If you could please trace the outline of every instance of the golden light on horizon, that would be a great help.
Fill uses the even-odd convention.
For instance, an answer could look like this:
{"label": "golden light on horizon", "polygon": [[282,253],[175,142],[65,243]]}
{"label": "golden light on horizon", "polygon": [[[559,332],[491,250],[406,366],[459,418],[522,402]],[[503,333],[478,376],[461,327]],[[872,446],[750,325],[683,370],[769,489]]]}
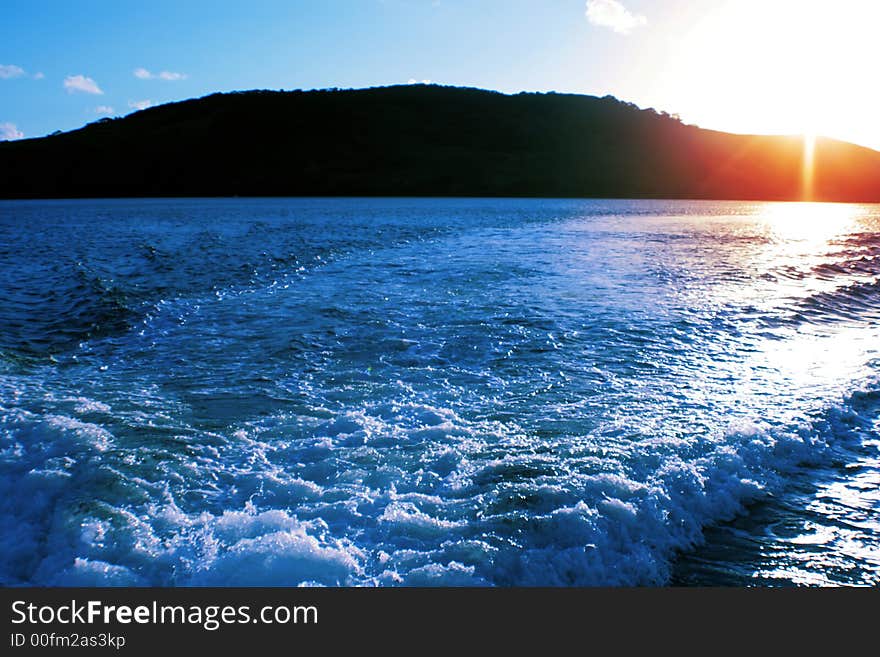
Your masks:
{"label": "golden light on horizon", "polygon": [[803,137],[802,189],[802,201],[812,201],[815,197],[814,193],[816,136],[811,133],[805,133]]}

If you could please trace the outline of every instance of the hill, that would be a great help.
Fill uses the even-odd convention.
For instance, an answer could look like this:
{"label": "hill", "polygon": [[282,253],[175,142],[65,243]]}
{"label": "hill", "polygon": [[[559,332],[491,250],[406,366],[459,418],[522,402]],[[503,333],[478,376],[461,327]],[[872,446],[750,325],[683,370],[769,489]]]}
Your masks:
{"label": "hill", "polygon": [[[105,119],[73,131],[41,138],[0,143],[0,198],[65,197],[288,195],[558,196],[797,200],[803,197],[803,142],[802,138],[734,135],[686,125],[670,115],[607,97],[527,93],[509,95],[477,89],[419,85],[352,90],[255,91],[220,94],[150,108],[122,118]],[[816,143],[814,200],[880,201],[880,152],[824,138]]]}

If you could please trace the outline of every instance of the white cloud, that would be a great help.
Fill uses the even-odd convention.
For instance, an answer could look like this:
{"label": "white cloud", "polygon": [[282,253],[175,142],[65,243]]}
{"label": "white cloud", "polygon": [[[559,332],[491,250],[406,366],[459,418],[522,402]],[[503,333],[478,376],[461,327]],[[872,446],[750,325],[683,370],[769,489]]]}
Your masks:
{"label": "white cloud", "polygon": [[42,72],[38,72],[33,75],[33,79],[37,80],[41,80],[45,78],[45,74]]}
{"label": "white cloud", "polygon": [[95,108],[95,113],[101,115],[114,115],[114,107],[105,105],[100,105]]}
{"label": "white cloud", "polygon": [[97,83],[91,78],[81,75],[75,75],[66,77],[63,84],[64,88],[70,93],[80,92],[98,95],[103,95],[104,92],[100,89]]}
{"label": "white cloud", "polygon": [[20,139],[24,137],[24,133],[19,130],[15,124],[8,122],[0,122],[0,141]]}
{"label": "white cloud", "polygon": [[586,16],[590,23],[599,26],[608,28],[620,34],[628,34],[634,29],[647,23],[647,18],[643,15],[633,13],[617,0],[586,0]]}
{"label": "white cloud", "polygon": [[418,84],[431,84],[432,80],[428,79],[418,80],[414,78],[410,78],[407,83],[407,84],[411,85]]}
{"label": "white cloud", "polygon": [[0,64],[0,79],[9,79],[22,76],[26,72],[21,67],[14,65],[4,65]]}
{"label": "white cloud", "polygon": [[129,101],[128,104],[129,108],[136,110],[143,110],[151,106],[152,106],[152,101],[148,99],[136,101]]}
{"label": "white cloud", "polygon": [[177,81],[187,79],[187,75],[182,73],[167,71],[162,71],[158,73],[154,73],[144,68],[140,67],[133,71],[134,76],[140,79],[146,80],[157,79],[168,81]]}

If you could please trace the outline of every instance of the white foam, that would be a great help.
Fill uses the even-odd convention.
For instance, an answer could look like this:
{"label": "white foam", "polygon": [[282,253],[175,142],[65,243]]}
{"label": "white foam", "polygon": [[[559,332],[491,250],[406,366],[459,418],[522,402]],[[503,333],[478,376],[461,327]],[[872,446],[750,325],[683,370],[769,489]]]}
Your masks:
{"label": "white foam", "polygon": [[75,412],[80,414],[103,413],[110,413],[111,410],[111,406],[105,403],[83,397],[79,397],[69,400],[76,403],[74,408]]}
{"label": "white foam", "polygon": [[[97,461],[117,439],[100,426],[60,415],[39,416],[18,411],[5,413],[2,453],[5,528],[0,547],[9,560],[0,573],[4,582],[79,585],[422,585],[540,585],[661,584],[668,580],[670,561],[675,552],[700,543],[704,525],[734,516],[748,502],[780,487],[786,470],[835,448],[858,417],[851,408],[832,406],[815,426],[771,427],[760,422],[736,422],[727,431],[695,441],[649,442],[644,455],[630,450],[628,466],[581,451],[588,468],[609,467],[608,471],[559,477],[554,472],[562,464],[576,468],[578,450],[564,462],[551,455],[520,454],[486,458],[529,441],[527,433],[505,433],[500,425],[471,423],[455,415],[413,407],[350,412],[337,422],[317,424],[314,441],[302,445],[305,454],[326,438],[332,442],[317,463],[330,467],[321,484],[299,474],[297,443],[273,440],[287,429],[280,423],[272,430],[233,432],[234,443],[219,443],[215,453],[174,466],[164,482],[151,482]],[[189,490],[207,473],[230,480],[243,500],[236,509],[190,510],[172,489]],[[409,434],[450,423],[440,440],[389,467],[389,452],[363,445],[370,426],[369,443],[400,435],[400,445],[422,445]],[[239,461],[221,466],[231,448]],[[359,468],[345,467],[346,459],[361,459]]]}

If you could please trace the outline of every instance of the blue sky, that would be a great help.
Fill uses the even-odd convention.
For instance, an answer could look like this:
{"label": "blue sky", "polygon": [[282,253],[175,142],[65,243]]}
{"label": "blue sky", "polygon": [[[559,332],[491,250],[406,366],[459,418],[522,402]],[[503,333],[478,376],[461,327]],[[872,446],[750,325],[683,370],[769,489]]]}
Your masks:
{"label": "blue sky", "polygon": [[549,90],[600,95],[607,94],[681,115],[686,121],[713,128],[742,132],[790,133],[819,132],[880,148],[880,132],[873,115],[880,99],[873,83],[874,33],[880,11],[866,0],[838,0],[834,5],[812,0],[333,0],[167,1],[94,0],[42,1],[4,0],[0,12],[0,139],[37,136],[78,127],[103,116],[126,115],[139,107],[229,90],[359,87],[427,80],[441,84],[474,86],[508,92]]}

